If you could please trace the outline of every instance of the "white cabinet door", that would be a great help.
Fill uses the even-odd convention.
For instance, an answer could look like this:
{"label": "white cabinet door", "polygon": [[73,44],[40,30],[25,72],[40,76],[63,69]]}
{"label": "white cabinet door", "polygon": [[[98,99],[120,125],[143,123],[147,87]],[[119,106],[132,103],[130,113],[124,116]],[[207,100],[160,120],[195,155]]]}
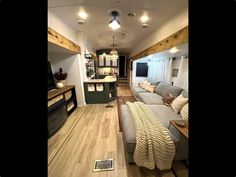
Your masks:
{"label": "white cabinet door", "polygon": [[112,60],[112,66],[117,67],[118,65],[118,59],[114,60]]}
{"label": "white cabinet door", "polygon": [[106,66],[111,66],[111,62],[109,61],[111,61],[109,55],[106,55],[106,60],[105,58],[106,64]]}
{"label": "white cabinet door", "polygon": [[104,55],[102,54],[103,55],[99,55],[99,66],[104,66]]}

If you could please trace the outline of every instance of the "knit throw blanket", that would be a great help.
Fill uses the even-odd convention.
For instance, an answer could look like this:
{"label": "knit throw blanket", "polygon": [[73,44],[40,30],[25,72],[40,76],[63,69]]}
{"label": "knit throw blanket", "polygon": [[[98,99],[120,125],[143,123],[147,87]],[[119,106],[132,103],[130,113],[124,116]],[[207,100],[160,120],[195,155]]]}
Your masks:
{"label": "knit throw blanket", "polygon": [[136,145],[134,155],[134,160],[137,165],[145,167],[154,170],[155,166],[161,170],[171,169],[172,164],[175,154],[175,146],[168,132],[167,128],[163,126],[156,116],[144,103],[140,102],[133,102],[135,103],[126,102],[133,117],[135,121],[136,127]]}

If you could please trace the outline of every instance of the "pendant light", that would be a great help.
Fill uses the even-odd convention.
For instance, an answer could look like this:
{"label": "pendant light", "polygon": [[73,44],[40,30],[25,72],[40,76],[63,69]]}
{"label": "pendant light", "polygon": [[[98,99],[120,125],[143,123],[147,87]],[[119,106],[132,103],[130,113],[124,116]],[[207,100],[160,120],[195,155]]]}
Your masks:
{"label": "pendant light", "polygon": [[118,29],[119,27],[120,29],[120,22],[118,21],[119,20],[115,18],[120,14],[116,11],[112,11],[111,14],[113,17],[113,18],[109,23],[109,27],[113,29],[114,30]]}
{"label": "pendant light", "polygon": [[113,37],[113,46],[112,44],[113,47],[109,55],[109,58],[112,60],[117,60],[118,58],[118,54],[114,47],[115,46],[114,43],[114,35]]}

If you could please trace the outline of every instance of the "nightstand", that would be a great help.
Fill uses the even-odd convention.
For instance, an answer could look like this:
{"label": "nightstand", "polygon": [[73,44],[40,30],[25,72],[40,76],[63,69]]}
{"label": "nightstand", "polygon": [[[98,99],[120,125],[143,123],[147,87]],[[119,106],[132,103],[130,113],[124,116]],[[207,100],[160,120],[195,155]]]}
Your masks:
{"label": "nightstand", "polygon": [[[174,141],[176,148],[175,160],[188,160],[188,123],[189,122],[185,121],[185,126],[180,126],[177,124],[176,124],[175,120],[171,120],[169,123],[169,130],[174,133],[175,136],[179,140],[175,142]],[[177,132],[175,133],[173,132]]]}
{"label": "nightstand", "polygon": [[185,122],[185,126],[180,126],[177,124],[176,124],[175,120],[171,120],[169,124],[169,130],[170,128],[171,123],[179,132],[181,134],[186,138],[188,139],[188,122],[187,121],[183,121]]}

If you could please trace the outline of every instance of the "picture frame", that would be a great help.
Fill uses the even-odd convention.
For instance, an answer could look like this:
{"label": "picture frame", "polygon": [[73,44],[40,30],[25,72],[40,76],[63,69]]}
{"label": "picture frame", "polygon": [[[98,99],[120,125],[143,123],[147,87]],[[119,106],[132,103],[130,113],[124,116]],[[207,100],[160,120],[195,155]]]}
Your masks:
{"label": "picture frame", "polygon": [[178,73],[178,70],[180,69],[173,69],[172,72],[172,77],[177,77]]}

